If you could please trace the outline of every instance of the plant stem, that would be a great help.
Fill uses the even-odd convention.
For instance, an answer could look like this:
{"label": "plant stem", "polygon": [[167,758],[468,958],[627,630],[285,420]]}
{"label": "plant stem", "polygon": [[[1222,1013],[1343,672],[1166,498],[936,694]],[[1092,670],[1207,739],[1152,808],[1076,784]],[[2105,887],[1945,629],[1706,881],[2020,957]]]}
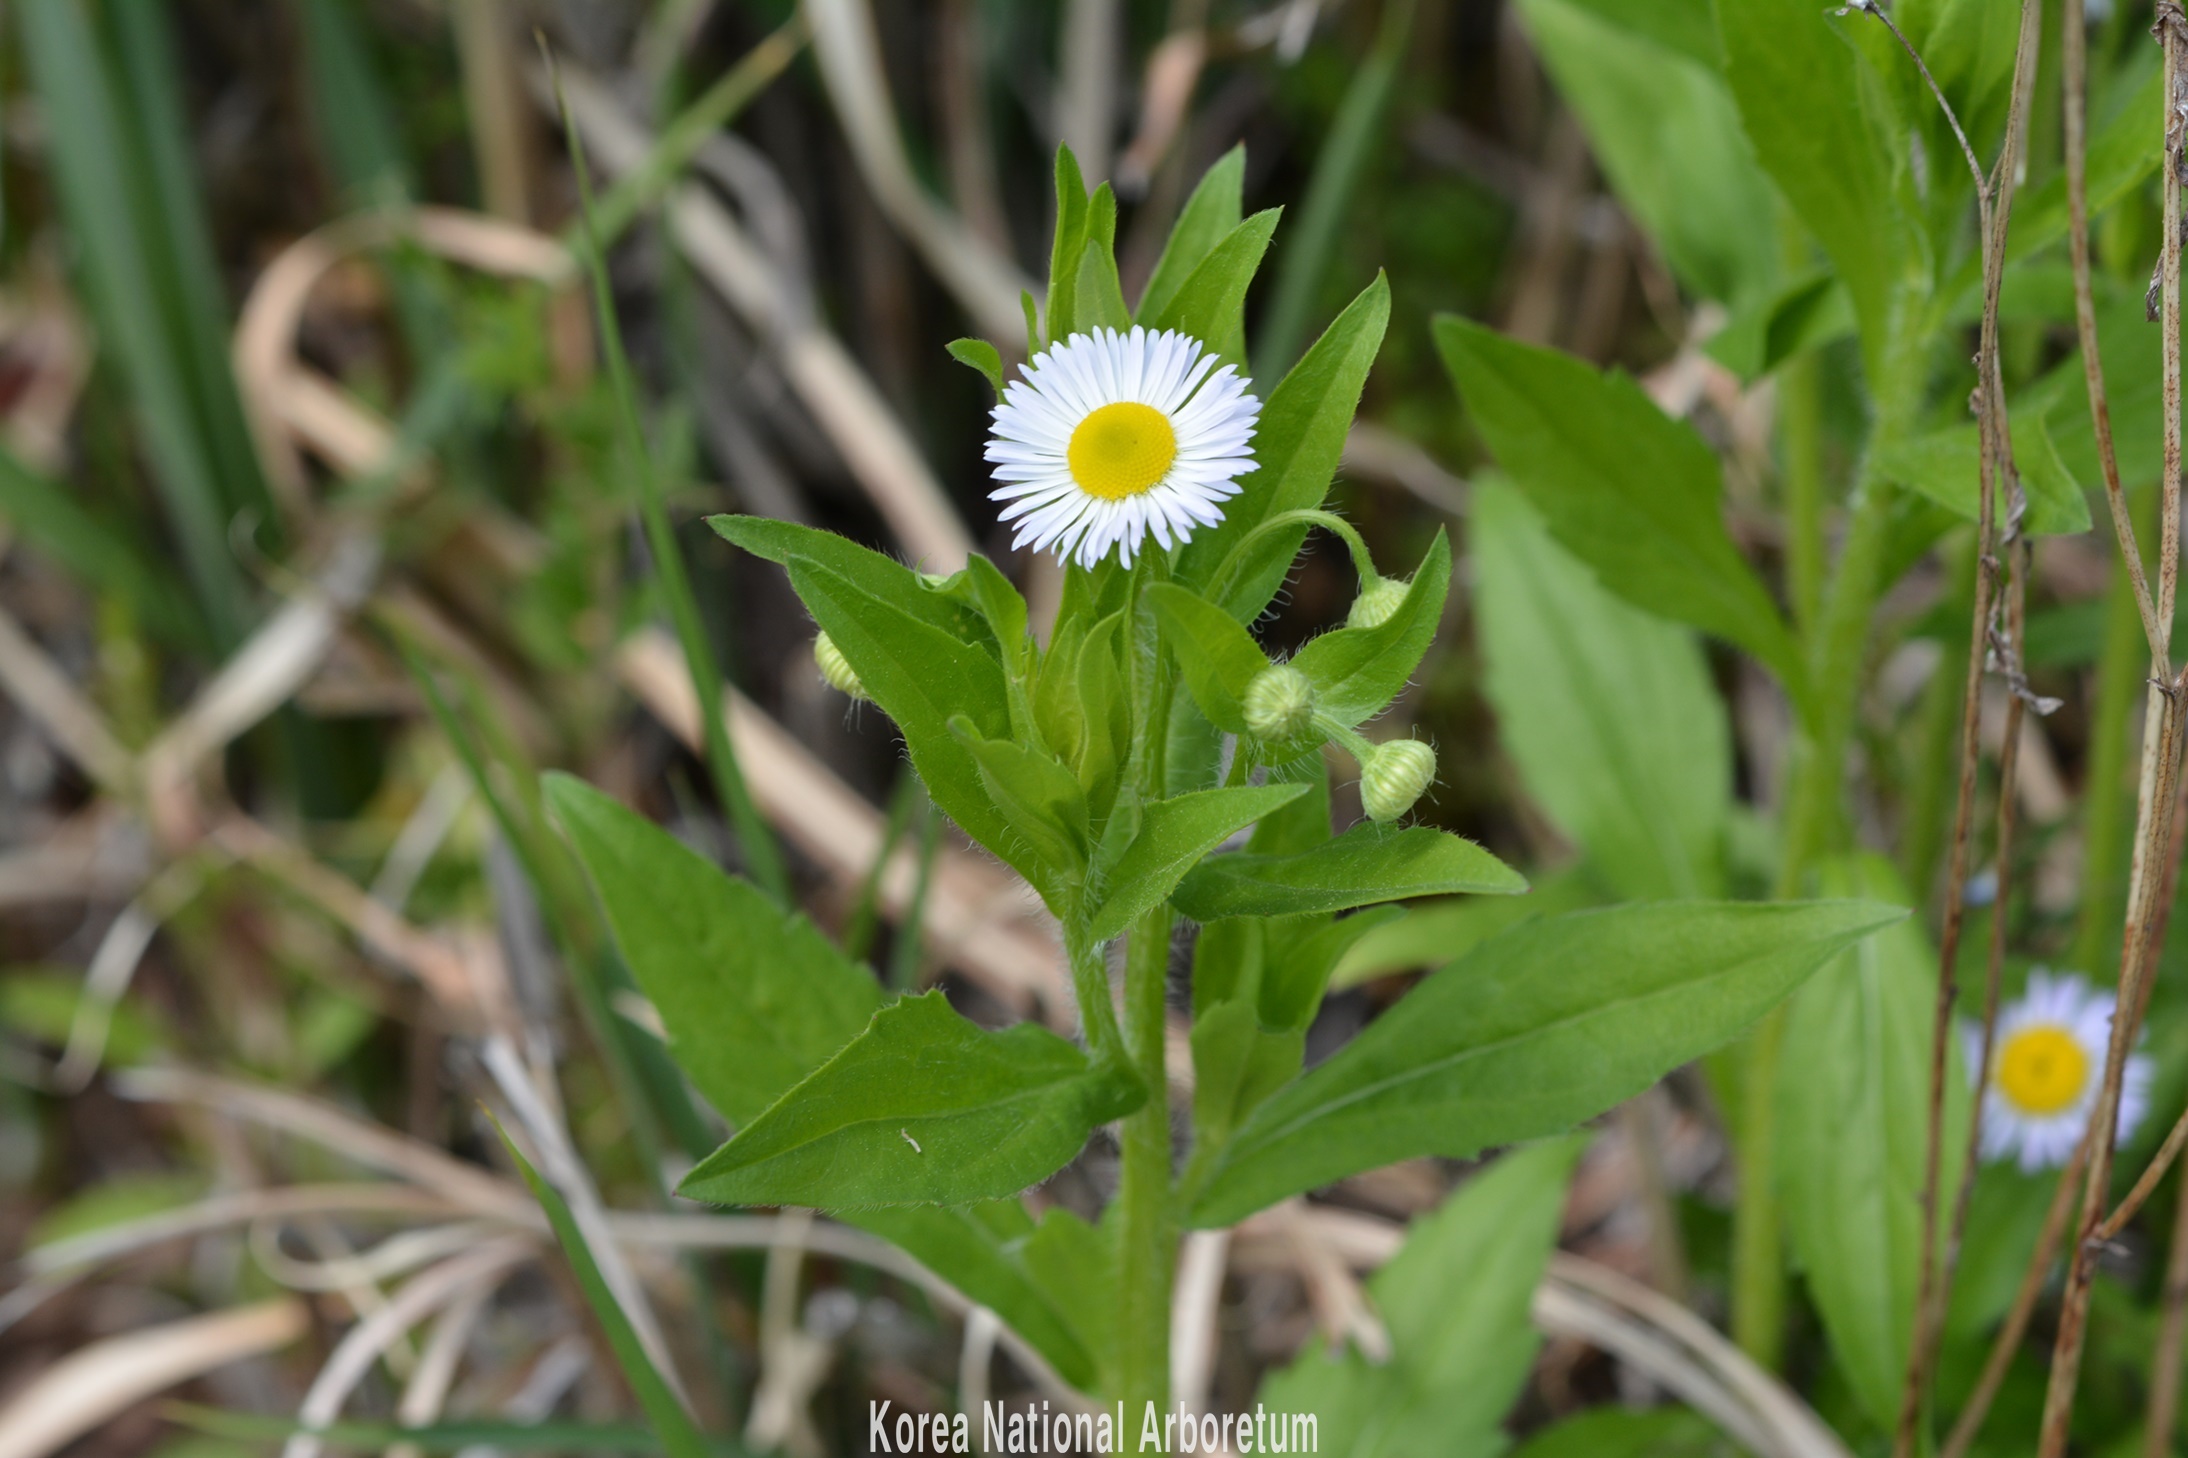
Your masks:
{"label": "plant stem", "polygon": [[2144,1458],[2166,1458],[2172,1451],[2172,1436],[2178,1418],[2184,1333],[2188,1335],[2188,1193],[2178,1198],[2161,1298],[2162,1322],[2154,1356],[2144,1435]]}
{"label": "plant stem", "polygon": [[1806,355],[1787,362],[1779,371],[1778,390],[1783,454],[1781,484],[1788,533],[1786,566],[1789,592],[1796,627],[1805,634],[1813,631],[1822,609],[1824,569],[1823,521],[1822,416],[1820,378],[1815,357]]}
{"label": "plant stem", "polygon": [[1147,1101],[1123,1122],[1119,1203],[1120,1388],[1129,1429],[1151,1402],[1159,1413],[1168,1406],[1170,1299],[1177,1236],[1172,1201],[1172,1146],[1164,1056],[1167,979],[1173,914],[1166,904],[1144,915],[1127,936],[1124,1039],[1127,1056],[1147,1087]]}
{"label": "plant stem", "polygon": [[[2098,665],[2083,805],[2083,895],[2069,965],[2086,973],[2108,960],[2107,947],[2119,936],[2118,916],[2126,894],[2130,796],[2125,776],[2131,744],[2130,717],[2143,698],[2150,665],[2145,635],[2129,573],[2116,570],[2107,595],[2106,628]],[[2155,508],[2155,493],[2144,492],[2141,504]]]}

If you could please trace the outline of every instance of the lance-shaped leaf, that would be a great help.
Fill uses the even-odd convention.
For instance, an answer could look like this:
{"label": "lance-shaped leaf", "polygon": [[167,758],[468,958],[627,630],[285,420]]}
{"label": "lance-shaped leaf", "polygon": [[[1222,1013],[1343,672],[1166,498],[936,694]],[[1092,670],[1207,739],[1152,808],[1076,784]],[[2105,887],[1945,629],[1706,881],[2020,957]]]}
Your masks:
{"label": "lance-shaped leaf", "polygon": [[1906,915],[1902,909],[1863,902],[1777,903],[1665,902],[1580,913],[1519,926],[1435,973],[1343,1049],[1258,1108],[1226,1151],[1190,1212],[1193,1225],[1223,1226],[1291,1195],[1369,1168],[1424,1155],[1460,1156],[1569,1129],[1647,1087],[1665,1073],[1738,1035],[1842,948]]}
{"label": "lance-shaped leaf", "polygon": [[1175,295],[1151,315],[1143,306],[1140,322],[1153,329],[1175,329],[1208,344],[1224,361],[1244,371],[1244,300],[1279,221],[1280,210],[1261,211],[1238,225],[1202,260]]}
{"label": "lance-shaped leaf", "polygon": [[[1936,1011],[1937,960],[1918,924],[1910,919],[1850,949],[1817,974],[1789,1003],[1779,1065],[1780,1171],[1790,1236],[1841,1369],[1861,1406],[1881,1431],[1896,1421],[1920,1279],[1931,1037]],[[1952,1208],[1969,1115],[1968,1083],[1956,1038],[1947,1042],[1941,1208]],[[1825,869],[1825,890],[1905,901],[1907,894],[1888,864],[1865,858]]]}
{"label": "lance-shaped leaf", "polygon": [[1348,1458],[1403,1458],[1432,1453],[1441,1458],[1494,1458],[1510,1445],[1499,1425],[1525,1385],[1542,1338],[1529,1321],[1530,1305],[1557,1239],[1568,1181],[1586,1141],[1574,1137],[1510,1153],[1464,1185],[1443,1207],[1415,1223],[1397,1255],[1368,1284],[1392,1347],[1387,1362],[1318,1347],[1266,1380],[1260,1402],[1274,1411],[1317,1413],[1316,1449]]}
{"label": "lance-shaped leaf", "polygon": [[991,801],[1022,839],[1037,869],[1032,881],[1056,915],[1068,915],[1072,890],[1083,877],[1087,857],[1088,805],[1078,780],[1063,765],[1013,740],[981,738],[968,719],[960,715],[950,721],[950,730],[975,758],[982,784]]}
{"label": "lance-shaped leaf", "polygon": [[1631,379],[1615,371],[1604,375],[1572,356],[1519,343],[1465,320],[1445,315],[1434,326],[1440,351],[1476,424],[1500,463],[1543,515],[1554,535],[1612,590],[1650,612],[1701,628],[1746,648],[1773,669],[1797,699],[1802,693],[1801,657],[1772,599],[1727,534],[1721,511],[1721,480],[1717,458],[1693,428],[1664,416]]}
{"label": "lance-shaped leaf", "polygon": [[1527,880],[1481,847],[1460,837],[1428,827],[1397,827],[1363,823],[1345,834],[1302,853],[1287,855],[1229,854],[1208,858],[1188,874],[1172,898],[1180,911],[1200,922],[1235,916],[1276,916],[1308,912],[1328,912],[1421,896],[1464,893],[1517,894],[1527,890]]}
{"label": "lance-shaped leaf", "polygon": [[1517,763],[1526,788],[1624,899],[1722,895],[1725,889],[1722,847],[1732,798],[1730,728],[1700,644],[1691,631],[1641,611],[1605,590],[1586,567],[1558,546],[1521,494],[1503,483],[1477,478],[1470,521],[1478,639],[1486,663],[1486,685],[1506,750]]}
{"label": "lance-shaped leaf", "polygon": [[1317,709],[1347,724],[1357,724],[1381,712],[1403,690],[1432,642],[1443,608],[1452,566],[1450,548],[1441,528],[1391,618],[1373,627],[1335,629],[1308,641],[1291,663],[1314,683]]}
{"label": "lance-shaped leaf", "polygon": [[1819,242],[1851,295],[1872,366],[1886,348],[1893,328],[1894,296],[1915,241],[1894,199],[1887,148],[1870,126],[1861,73],[1865,64],[1824,9],[1801,0],[1720,0],[1717,11],[1728,81],[1756,158]]}
{"label": "lance-shaped leaf", "polygon": [[[1051,1362],[1060,1377],[1082,1391],[1098,1390],[1096,1345],[1085,1330],[1087,1314],[1049,1289],[1036,1262],[1029,1258],[1029,1246],[1038,1236],[1038,1228],[1017,1199],[957,1207],[906,1207],[845,1211],[838,1218],[892,1242],[971,1300],[990,1309]],[[1042,1227],[1065,1212],[1052,1210],[1043,1216]]]}
{"label": "lance-shaped leaf", "polygon": [[1244,146],[1234,146],[1204,174],[1180,212],[1138,303],[1136,317],[1143,324],[1160,317],[1197,268],[1241,222],[1245,159]]}
{"label": "lance-shaped leaf", "polygon": [[1137,833],[1103,877],[1104,898],[1090,916],[1088,935],[1097,942],[1121,934],[1135,918],[1161,904],[1197,862],[1237,831],[1308,792],[1303,783],[1202,790],[1149,804],[1142,809]]}
{"label": "lance-shaped leaf", "polygon": [[1268,658],[1236,618],[1197,594],[1171,583],[1155,583],[1146,588],[1146,598],[1169,637],[1194,701],[1212,724],[1233,734],[1247,732],[1241,704],[1254,679],[1269,666]]}
{"label": "lance-shaped leaf", "polygon": [[[1318,507],[1336,470],[1365,382],[1389,319],[1389,284],[1380,275],[1334,322],[1265,399],[1253,445],[1258,468],[1241,481],[1242,493],[1227,505],[1221,525],[1199,531],[1179,555],[1175,580],[1213,595],[1212,579],[1256,527],[1279,514]],[[1249,549],[1221,593],[1220,604],[1243,624],[1258,619],[1289,571],[1307,530],[1304,526],[1269,531]]]}
{"label": "lance-shaped leaf", "polygon": [[744,1125],[865,1027],[882,999],[876,980],[850,962],[800,915],[785,912],[749,883],[733,878],[656,825],[579,780],[551,773],[542,782],[545,801],[585,866],[625,961],[662,1018],[671,1053],[701,1094],[734,1125]]}
{"label": "lance-shaped leaf", "polygon": [[884,1007],[865,1031],[693,1170],[679,1188],[688,1197],[723,1204],[798,1205],[829,1209],[915,1204],[956,1205],[1011,1196],[1048,1177],[1078,1153],[1091,1130],[1136,1108],[1145,1094],[1128,1069],[1094,1062],[1070,1043],[1031,1023],[990,1033],[956,1013],[939,991]]}

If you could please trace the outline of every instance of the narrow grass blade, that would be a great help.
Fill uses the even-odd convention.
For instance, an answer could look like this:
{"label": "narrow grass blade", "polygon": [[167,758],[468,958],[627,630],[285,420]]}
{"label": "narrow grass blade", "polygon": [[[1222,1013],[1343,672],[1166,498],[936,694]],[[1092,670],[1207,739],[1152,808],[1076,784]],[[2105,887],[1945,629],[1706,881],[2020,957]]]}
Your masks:
{"label": "narrow grass blade", "polygon": [[748,793],[723,714],[723,681],[687,576],[680,546],[667,513],[640,414],[635,382],[623,344],[606,269],[588,165],[575,123],[565,103],[560,111],[577,181],[587,243],[583,250],[591,278],[601,343],[618,409],[621,444],[636,509],[643,526],[656,573],[691,676],[705,734],[707,758],[717,794],[734,827],[753,880],[783,905],[789,903],[789,884],[780,849]]}
{"label": "narrow grass blade", "polygon": [[669,1458],[714,1458],[714,1452],[674,1392],[647,1356],[621,1306],[616,1302],[564,1200],[535,1170],[504,1131],[499,1131],[510,1155],[547,1216],[625,1376]]}

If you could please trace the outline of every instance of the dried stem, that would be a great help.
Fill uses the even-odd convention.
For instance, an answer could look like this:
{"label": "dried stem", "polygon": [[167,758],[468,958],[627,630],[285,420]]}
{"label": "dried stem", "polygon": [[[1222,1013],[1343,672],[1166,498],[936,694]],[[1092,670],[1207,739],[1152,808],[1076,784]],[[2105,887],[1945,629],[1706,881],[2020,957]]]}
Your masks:
{"label": "dried stem", "polygon": [[[1965,1211],[1965,1180],[1941,1261],[1939,1234],[1944,1133],[1943,1124],[1953,1008],[1958,994],[1956,967],[1964,924],[1978,764],[1981,681],[1994,637],[1992,622],[1999,564],[1994,554],[1999,486],[2004,482],[2008,495],[2003,538],[2013,543],[2025,506],[2013,462],[1999,356],[1998,317],[2006,239],[2041,31],[2041,0],[2024,0],[2005,138],[1995,171],[1987,179],[1962,127],[1923,59],[1886,11],[1868,5],[1913,59],[1956,135],[1975,181],[1986,293],[1977,359],[1981,463],[1976,578],[1960,737],[1960,764],[1930,1054],[1924,1173],[1921,1200],[1923,1238],[1915,1312],[1894,1447],[1895,1458],[1911,1458],[1918,1445],[1922,1411],[1942,1327]],[[1999,794],[1999,894],[1986,996],[1986,1029],[1995,1005],[1996,970],[2001,954],[2014,808],[2013,782],[2022,701],[2017,693],[2010,701]],[[1999,655],[2011,681],[2018,685],[2019,600],[2015,601]],[[2021,553],[2014,553],[2016,600],[2022,587]]]}
{"label": "dried stem", "polygon": [[2178,1418],[2184,1336],[2188,1336],[2188,1196],[2182,1197],[2177,1204],[2162,1294],[2162,1324],[2154,1356],[2144,1435],[2144,1458],[2167,1458],[2172,1450],[2171,1438]]}
{"label": "dried stem", "polygon": [[2119,1100],[2129,1050],[2139,1027],[2143,988],[2155,948],[2154,926],[2162,885],[2171,880],[2170,847],[2181,736],[2181,682],[2152,685],[2156,712],[2155,755],[2146,752],[2146,768],[2150,770],[2138,831],[2137,863],[2124,936],[2119,990],[2101,1089],[2083,1139],[2088,1165],[2052,1360],[2038,1451],[2039,1458],[2064,1458],[2086,1328],[2096,1252],[2102,1248],[2091,1238],[2102,1220],[2115,1149]]}
{"label": "dried stem", "polygon": [[[2145,983],[2155,947],[2154,927],[2163,917],[2161,890],[2177,876],[2178,845],[2172,835],[2181,733],[2182,682],[2165,672],[2166,659],[2153,679],[2146,729],[2137,839],[2116,1006],[2101,1091],[2083,1139],[2088,1165],[2051,1367],[2038,1450],[2039,1458],[2064,1458],[2084,1345],[2096,1254],[2117,1137],[2117,1114],[2127,1058],[2140,1025]],[[2165,68],[2163,221],[2160,266],[2164,425],[2160,577],[2156,607],[2159,626],[2171,623],[2177,587],[2182,449],[2180,306],[2182,141],[2188,114],[2188,19],[2177,0],[2158,0],[2155,30],[2162,42]]]}
{"label": "dried stem", "polygon": [[2088,231],[2086,132],[2087,128],[2087,37],[2083,0],[2065,0],[2063,25],[2064,115],[2065,168],[2070,220],[2069,234],[2079,345],[2107,503],[2125,567],[2154,664],[2169,660],[2169,619],[2160,617],[2154,605],[2130,508],[2122,484],[2115,448],[2094,307]]}
{"label": "dried stem", "polygon": [[1939,1458],[1966,1458],[2023,1340],[2073,1207],[2073,1197],[2086,1156],[2086,1149],[2078,1148],[2061,1174],[2034,1251],[2005,1320],[1993,1342],[1980,1377],[1940,1451]]}
{"label": "dried stem", "polygon": [[2188,1111],[2184,1111],[2155,1156],[2128,1194],[2113,1212],[2092,1234],[2092,1238],[2102,1244],[2112,1241],[2149,1199],[2188,1139]]}

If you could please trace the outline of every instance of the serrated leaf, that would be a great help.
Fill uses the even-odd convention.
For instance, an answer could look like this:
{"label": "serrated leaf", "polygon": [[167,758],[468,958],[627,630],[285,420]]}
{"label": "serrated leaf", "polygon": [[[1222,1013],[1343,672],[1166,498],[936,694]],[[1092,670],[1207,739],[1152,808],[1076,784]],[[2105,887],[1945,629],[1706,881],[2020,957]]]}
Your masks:
{"label": "serrated leaf", "polygon": [[624,958],[646,996],[660,1012],[671,1054],[701,1094],[736,1127],[746,1124],[866,1026],[882,999],[875,979],[849,961],[800,915],[784,912],[754,886],[728,875],[653,823],[582,782],[557,772],[543,777],[543,799],[584,865]]}
{"label": "serrated leaf", "polygon": [[[1896,1422],[1920,1277],[1931,1030],[1935,1022],[1937,961],[1918,923],[1909,919],[1846,951],[1817,974],[1789,1003],[1779,1063],[1780,1173],[1788,1230],[1839,1365],[1863,1410],[1881,1431]],[[1948,1041],[1941,1208],[1952,1208],[1969,1114],[1968,1080],[1955,1039]],[[1901,903],[1909,899],[1892,868],[1873,857],[1826,868],[1821,883],[1827,892]]]}
{"label": "serrated leaf", "polygon": [[1169,638],[1193,700],[1212,724],[1234,734],[1247,732],[1241,704],[1254,679],[1270,665],[1265,654],[1238,620],[1210,601],[1173,583],[1154,583],[1146,588],[1146,599]]}
{"label": "serrated leaf", "polygon": [[1471,519],[1479,641],[1486,663],[1485,683],[1506,751],[1517,763],[1528,792],[1587,854],[1622,899],[1721,895],[1725,890],[1722,844],[1731,803],[1732,765],[1729,726],[1700,646],[1688,630],[1642,612],[1606,591],[1588,570],[1557,545],[1527,502],[1507,484],[1476,479]]}
{"label": "serrated leaf", "polygon": [[1229,787],[1198,791],[1144,805],[1136,835],[1103,877],[1103,901],[1089,916],[1088,936],[1099,943],[1120,934],[1135,918],[1161,904],[1196,863],[1231,835],[1307,793],[1305,785],[1281,785]]}
{"label": "serrated leaf", "polygon": [[[1241,481],[1241,494],[1228,503],[1221,525],[1198,532],[1179,555],[1174,580],[1214,596],[1212,578],[1256,526],[1276,515],[1319,506],[1334,474],[1368,374],[1388,321],[1390,301],[1388,282],[1381,276],[1355,299],[1266,398],[1253,444],[1258,468]],[[1304,527],[1271,532],[1254,545],[1218,599],[1241,623],[1252,623],[1266,607],[1290,569],[1306,532]]]}
{"label": "serrated leaf", "polygon": [[985,1030],[956,1013],[939,991],[901,1000],[878,1013],[866,1030],[687,1175],[678,1191],[691,1198],[724,1204],[799,1205],[825,1209],[922,1204],[958,1205],[1012,1196],[1048,1177],[1077,1154],[1091,1130],[1136,1108],[1145,1095],[1129,1069],[1093,1062],[1078,1048],[1035,1024],[1020,1024],[997,1033]]}
{"label": "serrated leaf", "polygon": [[1315,1449],[1349,1458],[1404,1458],[1432,1452],[1442,1458],[1495,1458],[1509,1443],[1499,1426],[1523,1388],[1542,1340],[1529,1318],[1533,1295],[1556,1243],[1568,1182],[1586,1140],[1569,1137],[1510,1153],[1466,1183],[1438,1210],[1415,1223],[1397,1255],[1367,1285],[1392,1339],[1390,1361],[1376,1364],[1356,1351],[1337,1355],[1318,1347],[1264,1382],[1260,1402],[1274,1411],[1316,1413],[1319,1418]]}
{"label": "serrated leaf", "polygon": [[1539,510],[1560,542],[1590,567],[1608,588],[1648,611],[1701,628],[1749,650],[1775,672],[1797,700],[1804,695],[1802,658],[1774,602],[1724,529],[1718,459],[1695,431],[1665,416],[1623,373],[1602,374],[1568,355],[1519,343],[1465,320],[1444,315],[1435,322],[1436,340],[1466,405],[1499,462]]}
{"label": "serrated leaf", "polygon": [[1259,1108],[1231,1145],[1190,1212],[1192,1225],[1226,1226],[1275,1201],[1362,1170],[1428,1154],[1456,1157],[1569,1129],[1638,1092],[1667,1072],[1740,1034],[1839,950],[1906,915],[1901,909],[1862,902],[1779,903],[1665,902],[1578,913],[1519,926],[1434,973],[1344,1048]]}
{"label": "serrated leaf", "polygon": [[1180,912],[1201,922],[1236,916],[1276,916],[1312,912],[1329,912],[1419,896],[1455,894],[1518,894],[1528,889],[1525,879],[1480,846],[1447,832],[1420,826],[1400,828],[1363,822],[1343,835],[1307,851],[1288,855],[1225,854],[1207,859],[1186,876],[1172,897]]}
{"label": "serrated leaf", "polygon": [[1452,563],[1447,536],[1441,528],[1391,618],[1373,627],[1339,628],[1313,637],[1290,662],[1314,683],[1317,709],[1350,726],[1379,714],[1403,691],[1434,639],[1448,589]]}

